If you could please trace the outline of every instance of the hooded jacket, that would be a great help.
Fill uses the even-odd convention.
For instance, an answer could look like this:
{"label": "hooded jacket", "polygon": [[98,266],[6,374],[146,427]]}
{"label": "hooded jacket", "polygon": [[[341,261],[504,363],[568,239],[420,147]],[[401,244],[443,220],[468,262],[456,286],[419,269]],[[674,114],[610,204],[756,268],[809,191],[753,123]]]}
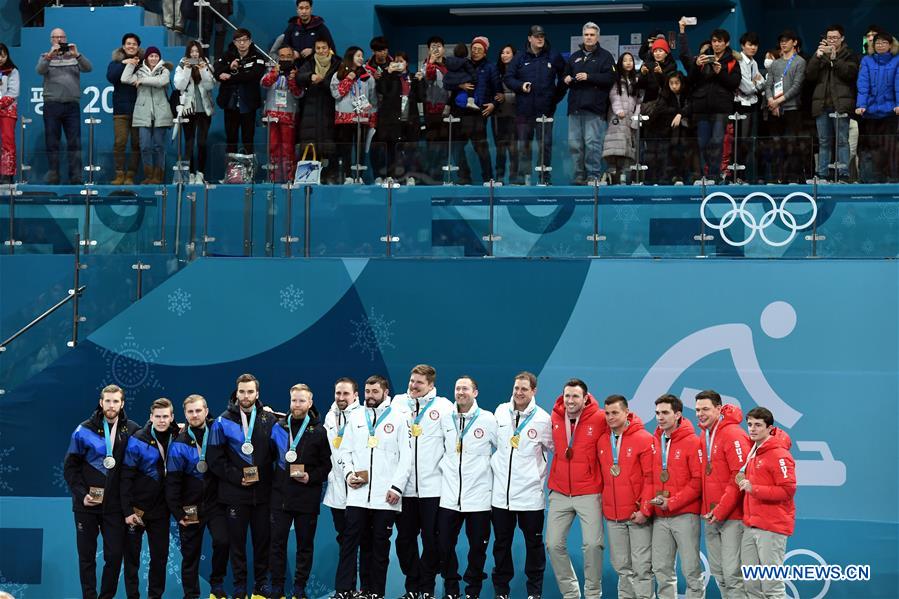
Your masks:
{"label": "hooded jacket", "polygon": [[824,113],[825,108],[834,108],[839,112],[850,113],[854,111],[857,93],[856,86],[860,65],[860,58],[844,43],[832,60],[828,55],[819,58],[816,53],[809,60],[806,69],[806,82],[814,85],[812,100],[812,116],[816,117]]}
{"label": "hooded jacket", "polygon": [[173,117],[167,95],[167,89],[170,83],[172,63],[160,61],[152,70],[143,60],[138,67],[130,64],[126,65],[122,75],[122,83],[131,84],[139,80],[140,84],[132,116],[132,127],[169,127],[173,125]]}
{"label": "hooded jacket", "polygon": [[418,400],[410,398],[407,394],[400,394],[393,398],[394,410],[404,414],[410,431],[417,418],[423,432],[419,437],[409,436],[412,450],[412,470],[403,495],[411,497],[440,497],[442,488],[442,478],[439,466],[444,452],[444,431],[442,425],[443,418],[454,411],[453,404],[445,398],[437,395],[437,388],[432,388],[430,392]]}
{"label": "hooded jacket", "polygon": [[599,462],[602,482],[603,506],[603,514],[607,519],[615,521],[627,521],[635,511],[639,511],[642,504],[653,497],[652,484],[653,436],[645,430],[642,420],[635,413],[631,412],[627,415],[628,423],[621,434],[617,465],[620,470],[617,476],[612,473],[612,468],[615,463],[612,443],[618,439],[609,430],[598,438]]}
{"label": "hooded jacket", "polygon": [[[582,43],[580,49],[571,55],[565,67],[563,78],[569,75],[572,79],[569,85],[568,115],[577,114],[584,112],[595,114],[605,119],[608,111],[610,90],[615,78],[615,61],[611,54],[597,44],[594,50],[588,52]],[[586,73],[587,77],[586,81],[578,81],[575,76],[579,73]]]}
{"label": "hooded jacket", "polygon": [[[112,52],[111,61],[108,66],[106,77],[113,87],[113,94],[112,98],[113,110],[113,115],[130,115],[133,111],[137,96],[138,89],[134,85],[128,84],[122,82],[122,75],[126,66],[122,61],[128,58],[123,48],[119,47]],[[136,56],[142,61],[144,57],[142,48]]]}
{"label": "hooded jacket", "polygon": [[[748,435],[740,426],[743,416],[741,410],[734,405],[724,404],[721,409],[721,416],[713,430],[709,432],[700,425],[700,460],[702,467],[702,504],[701,513],[714,512],[716,520],[742,520],[742,493],[735,482],[735,478],[748,456],[751,445]],[[712,445],[710,453],[707,445],[710,440]],[[711,466],[711,473],[707,472],[709,462]]]}
{"label": "hooded jacket", "polygon": [[[548,477],[548,454],[554,451],[551,416],[532,399],[522,412],[515,410],[514,399],[509,401],[497,407],[495,414],[497,425],[497,437],[496,450],[491,459],[493,473],[492,496],[492,506],[512,511],[544,510],[546,503],[544,488]],[[517,448],[512,446],[512,439],[517,430],[519,439]]]}
{"label": "hooded jacket", "polygon": [[752,484],[752,493],[744,493],[743,504],[743,525],[789,536],[793,534],[795,525],[795,508],[794,497],[796,489],[795,461],[790,453],[791,439],[783,430],[773,428],[770,436],[758,449],[756,453],[748,462],[745,475]]}
{"label": "hooded jacket", "polygon": [[[694,61],[690,63],[688,80],[690,84],[693,113],[699,115],[727,114],[732,112],[735,93],[739,87],[742,79],[742,71],[730,48],[725,49],[719,61],[721,68],[717,74],[711,64],[700,66]],[[797,57],[797,63],[801,60]]]}
{"label": "hooded jacket", "polygon": [[[219,480],[219,502],[229,505],[260,505],[269,503],[272,480],[272,464],[274,457],[270,440],[272,427],[276,425],[276,416],[262,409],[264,405],[257,399],[256,404],[256,418],[250,439],[254,449],[251,455],[242,454],[241,447],[245,441],[239,405],[236,398],[231,398],[227,409],[212,423],[210,439],[208,443],[207,454],[210,469]],[[248,486],[241,486],[245,467],[257,466],[259,481]],[[247,414],[248,422],[251,416]]]}
{"label": "hooded jacket", "polygon": [[588,392],[585,406],[578,420],[572,435],[571,458],[566,457],[566,451],[569,446],[566,430],[570,425],[562,395],[557,398],[551,415],[553,443],[555,450],[551,466],[548,484],[549,490],[569,496],[577,496],[601,493],[602,484],[599,471],[597,442],[601,436],[608,433],[604,410],[600,409],[595,398]]}
{"label": "hooded jacket", "polygon": [[[356,489],[349,487],[347,494],[347,506],[371,509],[401,511],[402,501],[393,506],[386,502],[387,491],[392,491],[401,497],[409,479],[412,462],[409,431],[406,414],[395,409],[391,400],[387,398],[376,408],[360,407],[351,414],[340,450],[344,479],[354,472],[367,471],[369,482]],[[367,417],[371,419],[377,444],[374,448],[368,445],[369,433]]]}
{"label": "hooded jacket", "polygon": [[[528,43],[522,51],[516,54],[514,59],[508,64],[504,81],[516,94],[516,115],[521,117],[536,118],[542,115],[552,116],[558,104],[567,92],[563,81],[564,77],[565,64],[560,55],[552,51],[548,40],[538,54],[533,53]],[[531,92],[523,93],[524,82],[531,82]]]}
{"label": "hooded jacket", "polygon": [[309,412],[309,422],[302,436],[296,446],[297,460],[292,464],[302,464],[309,478],[308,482],[301,483],[290,477],[290,465],[284,456],[290,447],[290,435],[298,435],[302,426],[302,420],[297,420],[290,416],[280,419],[276,425],[272,427],[272,441],[275,453],[274,481],[272,487],[272,509],[313,514],[319,514],[323,485],[327,479],[332,468],[330,446],[325,428],[321,426],[317,411],[313,407]]}
{"label": "hooded jacket", "polygon": [[[328,474],[327,487],[322,504],[332,508],[341,510],[346,508],[347,484],[343,474],[343,468],[341,448],[349,419],[353,412],[362,408],[361,403],[357,400],[347,405],[346,409],[341,412],[335,401],[326,415],[324,422],[327,438],[330,448],[331,469]],[[340,442],[335,441],[339,437],[341,438]]]}
{"label": "hooded jacket", "polygon": [[120,491],[122,510],[127,517],[139,509],[144,512],[143,520],[167,519],[169,515],[165,499],[166,460],[173,441],[179,433],[178,425],[172,421],[165,434],[156,433],[157,437],[162,437],[167,440],[158,441],[153,435],[153,423],[149,423],[129,437],[124,457]]}
{"label": "hooded jacket", "polygon": [[[137,424],[129,420],[123,408],[119,415],[113,447],[113,455],[117,465],[109,471],[103,465],[103,461],[106,456],[102,409],[98,406],[90,418],[81,423],[72,434],[70,442],[64,461],[64,477],[72,497],[74,512],[93,513],[122,513],[119,490],[122,466],[129,437],[141,428]],[[90,487],[104,487],[104,498],[102,505],[89,507],[84,505],[84,498],[88,493]]]}
{"label": "hooded jacket", "polygon": [[[265,73],[266,58],[251,45],[245,57],[241,58],[236,47],[232,42],[223,55],[216,59],[213,70],[215,80],[220,82],[220,89],[217,98],[217,105],[223,109],[239,111],[243,115],[257,110],[261,104],[260,81]],[[238,60],[238,67],[235,72],[231,72],[230,66],[234,59]],[[230,74],[230,78],[223,82],[219,76],[225,73]]]}
{"label": "hooded jacket", "polygon": [[[200,71],[200,82],[195,82],[192,75],[193,68],[183,59],[176,68],[173,80],[173,85],[180,93],[180,104],[183,115],[198,114],[202,113],[212,117],[215,105],[212,95],[212,91],[215,86],[215,80],[212,69],[212,65],[204,58],[206,68]],[[196,102],[196,93],[199,92],[201,103]]]}
{"label": "hooded jacket", "polygon": [[858,94],[856,102],[856,108],[865,108],[864,118],[884,118],[892,115],[894,107],[899,106],[899,60],[899,56],[888,53],[870,55],[862,58],[857,84]]}
{"label": "hooded jacket", "polygon": [[695,434],[693,424],[682,416],[679,425],[674,430],[670,439],[667,467],[669,477],[666,482],[661,481],[662,470],[663,432],[661,428],[656,429],[653,447],[652,496],[664,491],[668,492],[668,509],[664,510],[645,499],[641,507],[645,516],[668,517],[686,514],[699,514],[701,505],[701,465],[699,459],[699,437]]}
{"label": "hooded jacket", "polygon": [[[444,415],[441,423],[444,437],[444,451],[440,466],[442,474],[442,485],[440,499],[440,507],[459,512],[471,512],[490,511],[493,479],[491,467],[491,457],[497,441],[497,425],[493,413],[480,408],[475,401],[466,414],[460,414],[456,408],[450,414]],[[468,427],[463,438],[460,432]]]}
{"label": "hooded jacket", "polygon": [[295,51],[300,52],[306,49],[314,50],[315,42],[320,39],[324,39],[328,42],[331,49],[335,49],[335,45],[331,33],[321,17],[312,14],[308,23],[302,23],[297,15],[288,20],[288,24],[283,34],[283,43],[289,46]]}
{"label": "hooded jacket", "polygon": [[[186,429],[177,436],[170,446],[167,456],[167,471],[165,481],[165,495],[168,508],[177,522],[185,517],[184,506],[195,505],[198,509],[198,514],[201,520],[209,516],[218,506],[218,480],[209,470],[201,474],[197,469],[200,451],[205,436],[211,436],[211,427],[214,421],[210,418],[206,421],[203,431],[194,430],[195,442]],[[208,458],[209,439],[207,439],[207,464]]]}

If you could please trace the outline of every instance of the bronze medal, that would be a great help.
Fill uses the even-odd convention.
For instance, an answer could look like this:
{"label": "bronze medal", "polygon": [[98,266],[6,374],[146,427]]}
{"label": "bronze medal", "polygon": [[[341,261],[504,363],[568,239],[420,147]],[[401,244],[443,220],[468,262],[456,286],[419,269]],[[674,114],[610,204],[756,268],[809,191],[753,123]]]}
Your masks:
{"label": "bronze medal", "polygon": [[712,466],[710,462],[707,462],[706,464],[705,471],[707,475],[711,475],[712,471]]}
{"label": "bronze medal", "polygon": [[571,447],[567,447],[565,453],[565,458],[569,460],[571,460],[571,459],[573,455],[573,451]]}
{"label": "bronze medal", "polygon": [[610,467],[610,471],[612,475],[616,477],[620,475],[621,471],[620,467],[616,464],[614,464]]}
{"label": "bronze medal", "polygon": [[746,475],[742,472],[738,472],[735,477],[735,481],[738,486],[742,481],[746,479]]}
{"label": "bronze medal", "polygon": [[663,469],[661,472],[660,476],[660,480],[664,483],[668,481],[670,477],[667,469]]}

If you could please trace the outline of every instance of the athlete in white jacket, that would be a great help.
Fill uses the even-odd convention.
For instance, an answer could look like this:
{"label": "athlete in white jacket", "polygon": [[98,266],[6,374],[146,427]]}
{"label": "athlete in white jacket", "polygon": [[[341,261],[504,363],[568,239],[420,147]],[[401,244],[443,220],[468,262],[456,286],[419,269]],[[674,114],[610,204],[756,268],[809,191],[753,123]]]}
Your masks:
{"label": "athlete in white jacket", "polygon": [[[434,594],[435,581],[439,565],[439,547],[437,543],[438,513],[442,482],[439,464],[443,456],[444,436],[441,420],[454,409],[451,401],[437,395],[435,386],[436,370],[428,365],[420,363],[411,370],[407,393],[395,397],[393,404],[406,415],[411,436],[412,458],[412,471],[405,489],[402,513],[397,521],[397,532],[396,549],[402,572],[405,576],[405,593],[401,599],[430,599]],[[418,539],[421,535],[422,551],[419,556]]]}
{"label": "athlete in white jacket", "polygon": [[508,599],[510,592],[509,584],[514,574],[511,550],[516,524],[523,532],[526,548],[525,572],[527,577],[528,597],[539,597],[542,591],[544,573],[546,561],[543,542],[545,499],[545,487],[548,474],[548,454],[553,451],[551,417],[536,402],[537,377],[529,372],[522,372],[515,377],[512,396],[509,402],[499,405],[495,412],[497,427],[497,448],[491,460],[493,474],[492,513],[494,532],[494,568],[492,579],[497,599]]}
{"label": "athlete in white jacket", "polygon": [[381,385],[366,386],[366,407],[355,410],[349,419],[340,450],[344,474],[348,484],[346,518],[335,582],[338,599],[349,599],[354,596],[357,552],[364,532],[370,530],[372,547],[367,575],[362,577],[371,587],[362,590],[373,597],[384,598],[393,526],[402,506],[402,492],[408,479],[411,463],[408,427],[405,414],[393,408],[387,392],[386,379]]}
{"label": "athlete in white jacket", "polygon": [[[443,417],[442,424],[444,431],[444,456],[440,463],[442,474],[442,487],[438,520],[438,541],[440,546],[441,570],[444,581],[446,599],[457,599],[461,597],[479,597],[485,576],[484,567],[490,534],[491,509],[490,502],[493,477],[490,462],[496,443],[496,423],[494,414],[477,406],[478,387],[475,380],[468,375],[458,378],[455,387],[455,411]],[[465,593],[461,595],[456,544],[464,521],[469,548],[467,566],[464,575]]]}

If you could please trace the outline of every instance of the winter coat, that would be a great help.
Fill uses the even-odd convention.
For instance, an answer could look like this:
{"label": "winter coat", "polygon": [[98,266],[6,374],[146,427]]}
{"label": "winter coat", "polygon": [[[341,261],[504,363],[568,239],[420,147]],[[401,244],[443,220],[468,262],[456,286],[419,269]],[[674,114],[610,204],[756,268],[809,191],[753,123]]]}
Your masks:
{"label": "winter coat", "polygon": [[416,400],[404,393],[393,398],[394,409],[405,416],[409,429],[417,422],[422,428],[421,436],[410,436],[412,455],[412,469],[403,495],[409,497],[439,497],[442,489],[442,479],[439,465],[444,453],[444,432],[441,424],[444,417],[455,409],[453,404],[445,398],[438,395],[435,387],[427,395]]}
{"label": "winter coat", "polygon": [[477,81],[474,66],[468,58],[448,56],[444,59],[447,71],[443,78],[443,83],[444,89],[450,92],[458,91],[459,86],[469,83],[473,84]]}
{"label": "winter coat", "polygon": [[[545,486],[548,475],[548,454],[553,452],[552,425],[550,415],[536,404],[536,400],[532,400],[522,412],[515,410],[514,399],[499,405],[495,412],[497,427],[497,441],[496,450],[491,459],[493,473],[492,506],[512,511],[544,510],[545,506]],[[517,447],[512,446],[512,439],[517,433],[518,439]]]}
{"label": "winter coat", "polygon": [[[638,71],[637,82],[637,89],[642,90],[644,104],[657,100],[663,92],[667,92],[668,88],[668,78],[670,74],[677,71],[677,66],[675,61],[669,54],[661,63],[657,63],[650,54],[650,59],[643,64],[648,70],[647,74],[642,74],[642,69]],[[661,74],[654,72],[656,64],[660,66],[662,70]]]}
{"label": "winter coat", "polygon": [[806,82],[814,84],[812,99],[812,116],[816,117],[824,113],[826,108],[834,108],[839,112],[850,114],[854,112],[857,93],[856,82],[859,73],[860,61],[859,56],[852,51],[845,43],[837,52],[835,57],[832,61],[829,56],[819,57],[815,54],[809,60],[806,69]]}
{"label": "winter coat", "polygon": [[354,80],[347,77],[339,80],[337,71],[332,77],[330,84],[331,95],[335,100],[335,115],[334,120],[335,124],[354,124],[354,120],[357,115],[355,106],[356,102],[361,102],[361,109],[358,115],[368,120],[367,126],[376,127],[378,103],[375,79],[368,70],[361,69]]}
{"label": "winter coat", "polygon": [[132,116],[132,127],[170,127],[173,123],[173,118],[167,94],[167,89],[170,83],[172,64],[167,62],[160,61],[152,70],[142,61],[137,68],[130,64],[126,65],[122,75],[122,83],[132,84],[139,79],[141,83],[137,90],[137,98]]}
{"label": "winter coat", "polygon": [[795,462],[790,453],[791,439],[783,430],[774,428],[770,436],[758,449],[755,455],[749,460],[744,474],[752,485],[752,491],[743,494],[743,525],[789,536],[793,534],[795,525],[795,507],[794,498],[797,483],[796,479]]}
{"label": "winter coat", "polygon": [[[784,102],[780,105],[781,112],[799,109],[801,97],[802,87],[805,77],[806,61],[800,56],[795,53],[791,59],[778,58],[767,71],[766,76],[765,90],[766,98],[770,99],[774,98],[774,87],[776,82],[783,81]],[[790,67],[784,75],[788,62]]]}
{"label": "winter coat", "polygon": [[586,403],[573,432],[570,458],[566,456],[568,445],[566,429],[571,427],[562,396],[558,396],[551,414],[553,442],[555,449],[550,471],[548,486],[550,490],[569,496],[578,496],[600,493],[602,485],[599,470],[597,442],[600,437],[608,432],[604,410],[600,409],[595,398],[588,393]]}
{"label": "winter coat", "polygon": [[335,99],[331,94],[330,83],[340,64],[340,60],[332,55],[329,69],[322,82],[314,84],[310,81],[315,71],[315,64],[314,59],[303,61],[297,74],[297,81],[305,91],[304,96],[300,99],[298,115],[299,123],[297,130],[297,138],[299,142],[304,144],[309,143],[320,145],[334,142]]}
{"label": "winter coat", "polygon": [[355,410],[362,409],[361,403],[357,400],[348,404],[346,409],[341,412],[334,401],[324,420],[324,426],[326,430],[327,438],[331,448],[331,469],[328,475],[327,488],[323,500],[323,504],[329,507],[342,510],[346,508],[347,490],[347,485],[344,475],[341,448],[348,426],[349,419]]}
{"label": "winter coat", "polygon": [[617,465],[617,475],[612,472],[615,465],[612,443],[619,441],[610,430],[598,438],[600,473],[602,481],[603,513],[607,519],[615,521],[628,521],[634,512],[639,511],[643,501],[653,498],[652,483],[653,436],[645,430],[641,419],[634,413],[628,413],[628,424],[622,432],[618,448]]}
{"label": "winter coat", "polygon": [[[202,473],[196,470],[205,436],[210,436],[213,420],[208,418],[203,431],[194,431],[195,440],[186,429],[178,435],[170,446],[167,456],[167,472],[165,482],[165,492],[168,508],[177,522],[186,516],[183,507],[191,505],[198,506],[198,515],[201,519],[217,508],[218,500],[218,479],[209,471]],[[208,453],[209,438],[206,443]]]}
{"label": "winter coat", "polygon": [[[273,67],[260,81],[261,86],[265,89],[265,99],[264,110],[266,114],[278,114],[284,116],[279,118],[279,124],[293,126],[295,114],[298,112],[299,100],[303,93],[303,89],[299,85],[295,76],[291,78],[288,74],[277,73]],[[284,106],[279,106],[278,91],[284,91]]]}
{"label": "winter coat", "polygon": [[[568,105],[568,114],[590,113],[606,118],[608,112],[609,94],[611,87],[615,80],[615,64],[614,59],[608,51],[598,46],[591,52],[587,52],[582,43],[580,49],[571,55],[565,67],[564,76],[570,76],[572,80],[568,85],[569,90]],[[576,81],[576,75],[583,72],[587,74],[587,79],[583,81]]]}
{"label": "winter coat", "polygon": [[[497,422],[492,412],[478,407],[476,400],[467,413],[461,415],[456,408],[449,414],[444,415],[441,423],[444,437],[444,451],[440,466],[442,481],[439,507],[459,512],[477,512],[490,511],[491,505],[493,476],[490,463],[492,454],[497,442]],[[468,425],[469,427],[462,438],[461,431]]]}
{"label": "winter coat", "polygon": [[[112,52],[112,59],[108,66],[107,71],[106,78],[113,86],[112,102],[114,115],[132,115],[137,98],[138,88],[130,84],[122,83],[122,76],[126,66],[122,61],[127,58],[123,48],[119,47]],[[143,60],[143,52],[141,49],[136,57]]]}
{"label": "winter coat", "polygon": [[475,88],[473,96],[478,106],[483,106],[490,103],[496,104],[495,99],[496,94],[502,92],[502,82],[496,65],[484,59],[478,62],[472,62],[476,73]]}
{"label": "winter coat", "polygon": [[[523,50],[516,54],[514,59],[508,64],[504,82],[517,93],[516,104],[516,114],[521,117],[536,118],[542,115],[552,116],[558,104],[567,92],[563,82],[565,66],[564,61],[559,54],[551,50],[550,45],[547,41],[545,46],[538,55],[533,54],[529,45]],[[524,93],[522,85],[527,81],[532,84],[530,93]]]}
{"label": "winter coat", "polygon": [[315,43],[319,38],[328,41],[330,49],[335,50],[335,45],[331,33],[321,17],[312,14],[309,23],[303,24],[296,15],[288,20],[288,24],[283,34],[283,43],[287,45],[297,52],[301,52],[305,49],[310,49],[314,51]]}
{"label": "winter coat", "polygon": [[[702,504],[701,513],[706,514],[712,510],[717,520],[742,520],[742,500],[741,493],[735,481],[736,475],[746,462],[751,445],[748,435],[741,427],[743,415],[740,409],[734,405],[726,404],[721,407],[721,417],[711,434],[700,426],[700,440],[702,471]],[[707,445],[710,441],[712,446],[710,452]],[[712,464],[710,472],[707,464]]]}
{"label": "winter coat", "polygon": [[[676,95],[671,93],[670,89],[663,92],[656,102],[649,121],[645,125],[645,134],[648,139],[670,138],[676,133],[683,133],[685,129],[691,127],[692,105],[688,91],[682,88],[681,94]],[[682,118],[681,123],[677,130],[671,128],[671,124],[674,118],[679,113]]]}
{"label": "winter coat", "polygon": [[17,99],[20,93],[20,78],[18,68],[7,69],[0,71],[0,117],[17,118]]}
{"label": "winter coat", "polygon": [[167,458],[172,442],[179,432],[178,426],[173,421],[168,430],[168,443],[154,438],[152,424],[148,423],[129,438],[123,462],[122,478],[120,484],[120,494],[123,513],[127,516],[139,509],[144,512],[142,520],[168,519],[169,514],[165,500],[166,460],[160,450],[160,445]]}
{"label": "winter coat", "polygon": [[500,73],[497,67],[497,73],[501,83],[500,89],[497,91],[503,94],[504,100],[503,102],[496,104],[496,109],[493,115],[496,118],[514,118],[516,110],[516,95],[512,89],[508,87],[504,81],[504,76]]}
{"label": "winter coat", "polygon": [[[220,82],[220,89],[217,99],[218,106],[226,110],[238,110],[242,114],[254,112],[261,106],[260,81],[266,70],[266,58],[251,45],[246,56],[242,60],[233,42],[221,57],[214,62],[214,74],[215,80]],[[239,62],[237,71],[232,73],[230,69],[230,63],[236,58]],[[226,72],[232,76],[223,82],[219,77]]]}
{"label": "winter coat", "polygon": [[[383,129],[413,124],[414,132],[418,132],[419,117],[418,104],[421,100],[421,94],[422,86],[420,81],[405,74],[395,73],[385,73],[376,83],[376,89],[379,97],[378,120],[378,128]],[[406,120],[402,120],[402,91],[404,77],[407,81],[409,86],[408,95],[408,111]],[[410,141],[416,141],[416,138]]]}
{"label": "winter coat", "polygon": [[[173,82],[174,88],[180,91],[180,98],[181,114],[186,116],[191,114],[204,113],[208,116],[212,116],[215,106],[212,96],[212,91],[216,85],[211,64],[206,61],[207,68],[201,71],[201,75],[199,83],[194,82],[192,75],[192,67],[186,63],[186,58],[182,60],[176,68]],[[196,90],[200,93],[202,104],[198,106],[195,101]]]}
{"label": "winter coat", "polygon": [[668,493],[668,509],[664,510],[652,504],[647,500],[643,500],[642,509],[645,516],[670,517],[690,513],[699,515],[701,506],[701,465],[699,461],[699,439],[695,432],[692,424],[685,418],[681,417],[680,423],[672,432],[667,452],[667,481],[662,482],[663,432],[661,428],[657,428],[655,432],[652,480],[653,494]]}
{"label": "winter coat", "polygon": [[867,56],[862,59],[857,83],[858,93],[855,107],[867,109],[862,118],[884,118],[893,114],[893,108],[899,105],[899,60],[899,56],[888,53]]}
{"label": "winter coat", "polygon": [[[620,94],[618,90],[618,84],[613,84],[610,94],[611,107],[609,112],[608,127],[604,141],[603,157],[621,157],[634,160],[636,156],[635,140],[636,124],[631,117],[639,113],[640,97],[636,88],[632,88],[629,93],[627,86],[622,82]],[[618,112],[625,112],[625,117],[617,117]]]}
{"label": "winter coat", "polygon": [[321,426],[317,413],[314,408],[309,411],[309,422],[295,449],[297,457],[292,465],[303,465],[308,477],[308,482],[302,483],[289,476],[292,464],[286,461],[286,453],[290,448],[290,435],[298,436],[302,425],[302,420],[298,421],[289,415],[279,420],[278,424],[272,427],[271,439],[274,453],[274,477],[272,486],[271,505],[274,510],[294,511],[309,514],[319,514],[323,485],[328,478],[332,467],[330,446],[325,428]]}
{"label": "winter coat", "polygon": [[[711,64],[707,64],[700,67],[694,60],[690,65],[688,80],[691,90],[692,110],[696,116],[732,113],[735,93],[741,84],[742,72],[730,48],[725,48],[724,52],[719,61],[721,65],[720,71],[716,74]],[[798,56],[796,62],[801,60]]]}

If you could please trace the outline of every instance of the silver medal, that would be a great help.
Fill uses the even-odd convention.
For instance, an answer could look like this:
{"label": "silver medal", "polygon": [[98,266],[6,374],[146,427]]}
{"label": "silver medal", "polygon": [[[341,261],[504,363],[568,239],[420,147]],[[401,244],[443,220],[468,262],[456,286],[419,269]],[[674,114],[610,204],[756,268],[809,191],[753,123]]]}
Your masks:
{"label": "silver medal", "polygon": [[292,463],[296,461],[298,456],[296,451],[292,449],[288,450],[285,454],[285,459],[288,463]]}
{"label": "silver medal", "polygon": [[245,442],[241,447],[241,452],[245,455],[252,455],[254,451],[254,449],[253,444],[249,442]]}
{"label": "silver medal", "polygon": [[115,458],[111,456],[108,456],[104,458],[103,463],[104,468],[108,469],[112,469],[116,466],[116,462]]}
{"label": "silver medal", "polygon": [[201,460],[197,462],[196,468],[199,473],[203,473],[207,472],[208,468],[207,462],[205,460]]}

